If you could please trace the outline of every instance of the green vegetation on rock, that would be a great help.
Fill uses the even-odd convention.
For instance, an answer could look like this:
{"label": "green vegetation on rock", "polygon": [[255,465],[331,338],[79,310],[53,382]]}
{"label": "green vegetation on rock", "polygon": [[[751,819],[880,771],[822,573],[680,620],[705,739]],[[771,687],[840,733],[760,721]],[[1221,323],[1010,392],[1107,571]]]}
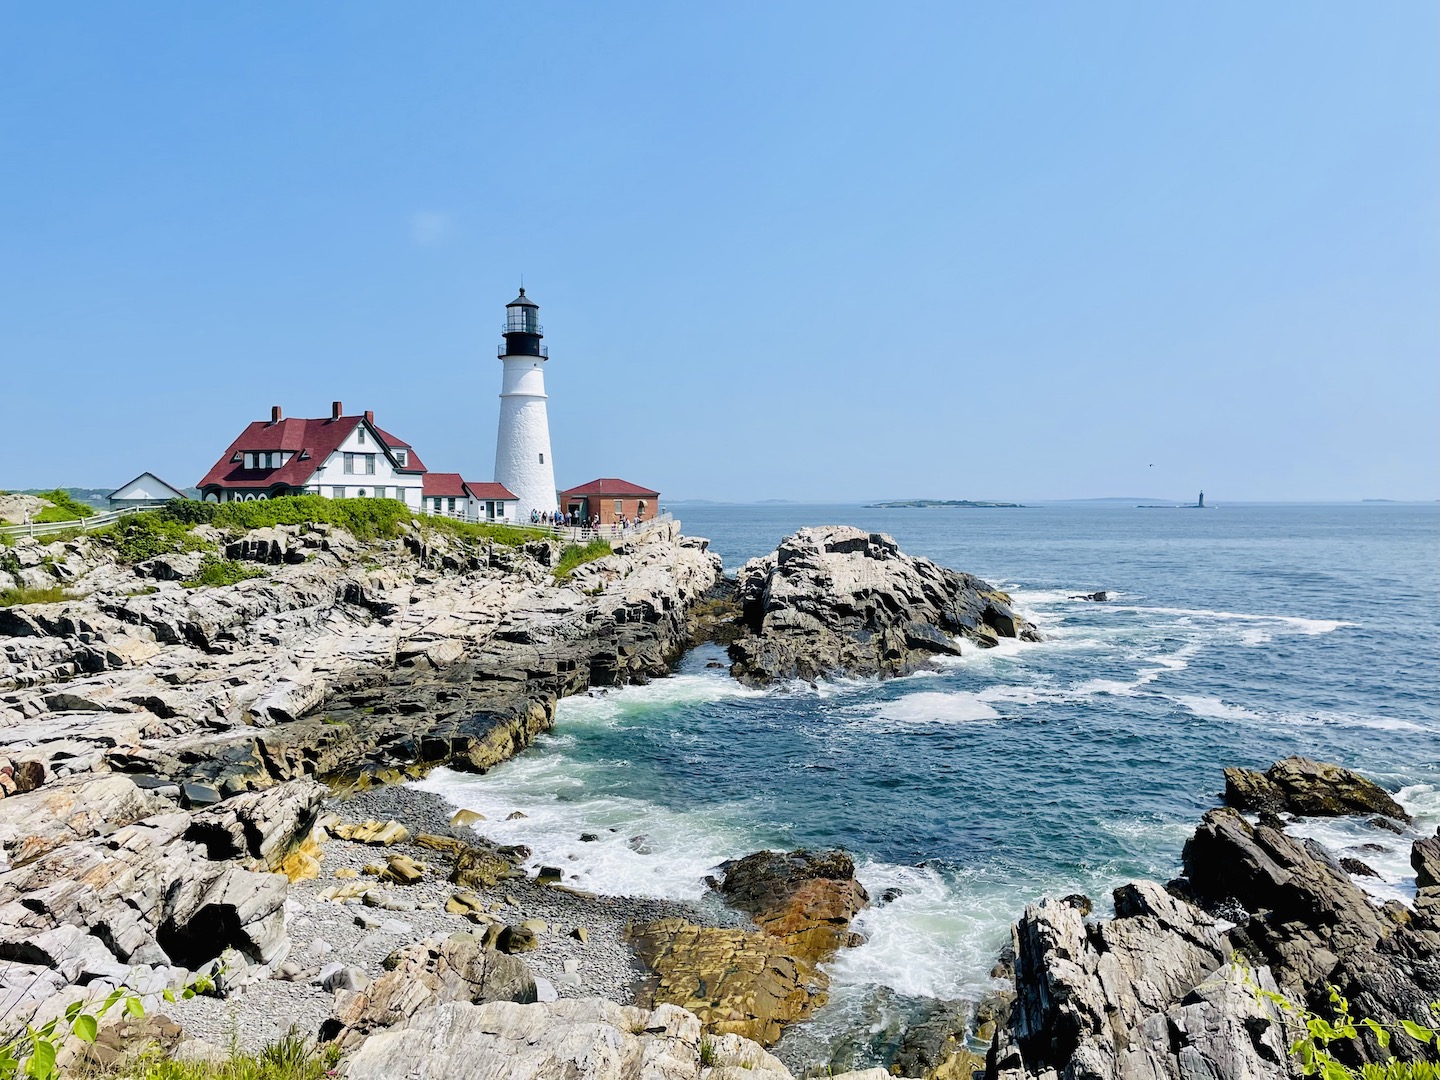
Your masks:
{"label": "green vegetation on rock", "polygon": [[190,525],[166,516],[166,510],[128,514],[113,525],[94,534],[112,546],[118,559],[128,563],[138,562],[161,555],[192,551],[214,551],[214,545],[192,534]]}
{"label": "green vegetation on rock", "polygon": [[69,599],[63,588],[58,586],[39,588],[22,587],[0,590],[0,607],[7,607],[28,604],[54,603]]}
{"label": "green vegetation on rock", "polygon": [[91,1077],[113,1080],[316,1080],[335,1075],[333,1068],[339,1061],[339,1049],[334,1044],[318,1048],[292,1033],[250,1055],[233,1048],[228,1056],[216,1061],[175,1061],[155,1051],[145,1053],[117,1070],[92,1072]]}
{"label": "green vegetation on rock", "polygon": [[[318,495],[299,495],[247,502],[233,502],[220,504],[192,503],[190,507],[205,507],[214,509],[195,511],[187,507],[186,513],[210,514],[208,522],[218,527],[246,530],[284,525],[329,524],[345,529],[359,540],[388,539],[399,535],[402,526],[410,520],[413,511],[399,500],[374,498],[352,499],[328,499]],[[162,512],[169,512],[177,503],[170,503]]]}
{"label": "green vegetation on rock", "polygon": [[188,588],[231,585],[247,579],[266,576],[266,572],[258,567],[239,561],[223,559],[213,555],[206,555],[202,560],[196,576],[181,583]]}
{"label": "green vegetation on rock", "polygon": [[612,554],[613,550],[608,540],[596,537],[583,546],[572,544],[568,545],[562,550],[560,559],[553,571],[554,576],[557,581],[567,580],[571,573],[579,566]]}
{"label": "green vegetation on rock", "polygon": [[53,504],[40,512],[33,520],[37,523],[61,522],[76,520],[94,515],[97,511],[93,506],[77,501],[66,489],[56,489],[38,493],[38,497],[45,499]]}
{"label": "green vegetation on rock", "polygon": [[449,534],[463,539],[486,540],[512,547],[518,547],[529,541],[547,539],[550,535],[544,530],[501,523],[470,523],[444,517],[428,517],[421,519],[422,527]]}

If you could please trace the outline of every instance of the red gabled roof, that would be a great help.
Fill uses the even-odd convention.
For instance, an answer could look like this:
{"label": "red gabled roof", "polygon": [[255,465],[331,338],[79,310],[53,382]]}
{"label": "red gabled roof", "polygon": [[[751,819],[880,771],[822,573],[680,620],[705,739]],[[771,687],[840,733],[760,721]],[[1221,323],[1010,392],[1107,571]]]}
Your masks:
{"label": "red gabled roof", "polygon": [[615,478],[600,478],[559,493],[561,497],[590,495],[616,497],[659,497],[659,492],[641,487],[627,481]]}
{"label": "red gabled roof", "polygon": [[465,484],[460,473],[427,472],[424,476],[422,494],[426,497],[466,497]]}
{"label": "red gabled roof", "polygon": [[[292,487],[302,487],[311,479],[316,468],[322,465],[364,419],[360,416],[344,416],[336,418],[306,419],[287,419],[276,422],[258,421],[248,425],[197,485],[200,489],[210,485],[262,489],[281,484]],[[273,469],[244,469],[243,452],[288,450],[294,454],[283,466]],[[425,469],[411,449],[408,456],[410,462],[402,471],[421,473]],[[383,432],[371,424],[372,430],[390,446],[409,447]]]}
{"label": "red gabled roof", "polygon": [[421,460],[409,444],[380,428],[374,427],[375,432],[380,436],[387,446],[393,449],[403,449],[407,451],[407,464],[403,466],[397,466],[398,471],[408,472],[423,473],[427,471]]}
{"label": "red gabled roof", "polygon": [[470,491],[473,497],[478,500],[505,501],[518,501],[518,497],[508,490],[502,484],[493,482],[476,482],[466,481],[465,485]]}

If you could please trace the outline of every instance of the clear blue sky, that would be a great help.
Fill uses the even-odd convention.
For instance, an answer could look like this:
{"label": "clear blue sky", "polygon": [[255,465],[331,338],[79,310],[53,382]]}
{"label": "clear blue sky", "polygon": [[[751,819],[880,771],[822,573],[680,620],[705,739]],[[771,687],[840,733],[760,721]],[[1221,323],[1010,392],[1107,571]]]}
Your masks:
{"label": "clear blue sky", "polygon": [[194,484],[241,427],[279,402],[289,416],[324,415],[335,397],[412,442],[430,466],[488,480],[493,466],[500,320],[522,274],[547,326],[551,432],[561,486],[614,474],[681,496],[725,499],[1016,498],[1207,494],[1214,500],[1440,496],[1440,9],[1428,0],[1175,3],[948,3],[502,4],[4,4],[0,28],[0,486],[110,485],[150,468],[177,485]]}

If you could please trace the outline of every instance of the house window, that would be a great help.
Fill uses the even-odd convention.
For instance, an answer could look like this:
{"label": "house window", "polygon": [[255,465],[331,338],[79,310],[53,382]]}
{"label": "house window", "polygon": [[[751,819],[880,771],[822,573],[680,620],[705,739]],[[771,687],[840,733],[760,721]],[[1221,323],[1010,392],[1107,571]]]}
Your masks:
{"label": "house window", "polygon": [[623,501],[617,498],[614,502],[614,514],[618,517],[623,516]]}
{"label": "house window", "polygon": [[356,454],[348,452],[344,454],[344,463],[343,470],[345,474],[355,474],[355,464]]}
{"label": "house window", "polygon": [[243,467],[248,470],[255,468],[255,455],[250,452],[246,452],[244,455]]}
{"label": "house window", "polygon": [[358,490],[358,497],[363,498],[367,497],[366,489],[362,488]]}
{"label": "house window", "polygon": [[332,490],[333,492],[333,498],[338,499],[343,499],[345,496],[345,488],[342,486],[334,486]]}
{"label": "house window", "polygon": [[376,455],[372,454],[364,454],[365,466],[365,473],[372,475],[376,473]]}
{"label": "house window", "polygon": [[448,511],[452,513],[456,510],[456,499],[452,497],[448,499]]}
{"label": "house window", "polygon": [[366,432],[364,426],[362,425],[357,428],[357,441],[359,445],[364,445],[366,441]]}
{"label": "house window", "polygon": [[397,462],[402,467],[407,466],[408,462],[408,454],[406,450],[400,449],[394,449],[394,455]]}

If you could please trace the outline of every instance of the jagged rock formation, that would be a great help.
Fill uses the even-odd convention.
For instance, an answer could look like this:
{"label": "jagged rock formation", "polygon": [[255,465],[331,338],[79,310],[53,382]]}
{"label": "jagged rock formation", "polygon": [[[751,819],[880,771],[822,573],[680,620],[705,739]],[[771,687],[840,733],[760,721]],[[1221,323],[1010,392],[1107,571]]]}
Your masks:
{"label": "jagged rock formation", "polygon": [[333,1017],[321,1036],[339,1040],[342,1046],[356,1046],[371,1032],[407,1020],[421,1010],[454,1001],[478,1004],[491,1001],[536,1002],[537,989],[534,977],[522,960],[485,946],[482,935],[460,931],[442,940],[425,940],[408,945],[391,954],[385,961],[386,973],[362,989],[338,992]]}
{"label": "jagged rock formation", "polygon": [[1003,637],[1039,640],[1035,627],[1012,610],[1009,597],[974,576],[945,569],[927,559],[904,555],[891,537],[846,526],[803,529],[783,541],[774,553],[748,562],[737,575],[743,632],[729,647],[733,675],[745,683],[760,684],[785,678],[817,679],[826,675],[897,676],[917,670],[940,656],[960,654],[957,635],[987,648]]}
{"label": "jagged rock formation", "polygon": [[[1420,889],[1413,911],[1393,900],[1377,907],[1325,849],[1263,824],[1254,826],[1232,808],[1210,810],[1184,850],[1185,876],[1165,887],[1141,881],[1115,892],[1115,919],[1086,923],[1077,904],[1047,900],[1029,907],[1013,929],[1015,997],[1006,1021],[993,1037],[986,1080],[1044,1077],[1056,1080],[1189,1080],[1193,1077],[1239,1080],[1292,1076],[1290,1020],[1256,995],[1256,988],[1274,991],[1325,1015],[1332,985],[1350,1000],[1353,1014],[1392,1024],[1401,1019],[1430,1022],[1429,1003],[1440,997],[1440,887],[1429,885],[1440,840],[1418,839],[1411,850]],[[1303,806],[1350,806],[1350,812],[1373,812],[1379,805],[1367,781],[1337,767],[1297,759],[1279,764],[1269,776],[1304,775]],[[1424,1049],[1404,1034],[1395,1034],[1389,1049],[1403,1060],[1420,1060]],[[1362,1029],[1355,1051],[1361,1061],[1385,1060],[1372,1034]],[[1246,790],[1269,790],[1250,782],[1253,772],[1240,779]],[[1201,909],[1225,912],[1225,922]]]}
{"label": "jagged rock formation", "polygon": [[[1328,986],[1333,985],[1350,999],[1357,1014],[1391,1022],[1406,1018],[1424,1023],[1430,1020],[1429,1002],[1440,1000],[1440,926],[1436,907],[1418,901],[1413,912],[1394,901],[1377,908],[1331,855],[1311,841],[1300,841],[1265,825],[1252,826],[1232,809],[1209,811],[1185,849],[1186,886],[1202,901],[1240,905],[1247,914],[1229,935],[1237,947],[1269,966],[1280,985],[1318,1011],[1328,1008]],[[1402,1058],[1418,1055],[1419,1047],[1401,1034],[1390,1048]],[[1372,1036],[1361,1036],[1370,1060],[1382,1060]]]}
{"label": "jagged rock formation", "polygon": [[1226,805],[1245,812],[1287,813],[1304,816],[1338,816],[1356,814],[1379,814],[1405,822],[1411,818],[1386,790],[1350,770],[1298,756],[1284,759],[1263,773],[1243,768],[1228,768],[1224,770],[1226,785]]}
{"label": "jagged rock formation", "polygon": [[0,725],[11,761],[32,761],[60,775],[115,770],[204,786],[195,797],[208,799],[307,775],[390,779],[443,762],[481,771],[511,756],[551,725],[556,699],[591,685],[611,685],[662,674],[687,640],[687,611],[719,577],[719,559],[671,527],[656,530],[557,583],[549,572],[559,545],[536,541],[521,549],[430,533],[359,549],[347,534],[327,527],[277,527],[235,540],[233,553],[273,565],[267,576],[220,588],[187,589],[165,577],[138,593],[134,568],[115,565],[92,540],[65,546],[85,565],[83,600],[0,610]]}
{"label": "jagged rock formation", "polygon": [[864,889],[854,878],[854,863],[840,851],[775,853],[766,851],[726,864],[720,890],[729,904],[750,915],[758,931],[697,926],[680,919],[667,919],[636,928],[631,937],[639,956],[655,974],[642,995],[647,1002],[681,1005],[697,1014],[708,1031],[740,1035],[768,1046],[778,1041],[785,1025],[808,1017],[827,1000],[828,979],[818,967],[840,947],[859,943],[848,929],[851,918],[869,901]]}
{"label": "jagged rock formation", "polygon": [[[273,871],[312,828],[325,788],[310,781],[298,781],[239,797],[226,804],[193,814],[174,808],[133,821],[116,820],[82,838],[42,848],[26,862],[0,873],[0,958],[8,961],[0,988],[0,1009],[18,1021],[65,984],[136,979],[145,968],[198,968],[228,949],[260,964],[282,960],[288,947],[284,918],[287,878]],[[127,804],[131,812],[145,807],[140,801]]]}
{"label": "jagged rock formation", "polygon": [[[1055,1076],[1063,1078],[1175,1078],[1206,1075],[1234,1078],[1284,1075],[1286,1047],[1280,1016],[1273,1005],[1258,1002],[1238,972],[1223,968],[1230,951],[1215,921],[1193,906],[1173,898],[1158,884],[1143,881],[1115,890],[1115,919],[1086,925],[1078,909],[1062,901],[1046,900],[1028,907],[1015,928],[1015,999],[1008,1028],[996,1034],[987,1075],[995,1077]],[[1274,989],[1262,972],[1259,984]]]}

